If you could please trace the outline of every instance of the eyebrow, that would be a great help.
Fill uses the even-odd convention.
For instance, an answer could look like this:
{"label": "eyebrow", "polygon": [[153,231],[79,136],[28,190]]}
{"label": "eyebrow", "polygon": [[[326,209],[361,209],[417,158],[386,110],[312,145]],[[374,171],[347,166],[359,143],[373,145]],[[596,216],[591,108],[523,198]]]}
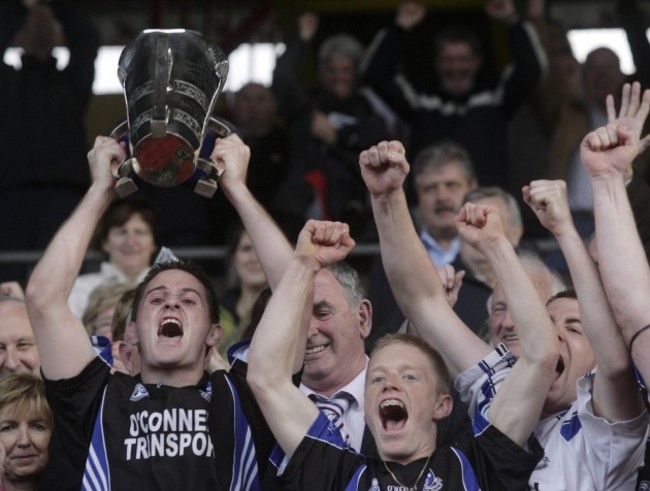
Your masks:
{"label": "eyebrow", "polygon": [[[145,298],[149,296],[151,293],[159,291],[163,291],[167,292],[171,290],[165,285],[161,285],[161,286],[153,288],[147,292],[144,296]],[[191,287],[185,287],[180,290],[183,293],[191,292],[194,293],[200,297],[202,297],[201,296],[200,292],[196,289]]]}

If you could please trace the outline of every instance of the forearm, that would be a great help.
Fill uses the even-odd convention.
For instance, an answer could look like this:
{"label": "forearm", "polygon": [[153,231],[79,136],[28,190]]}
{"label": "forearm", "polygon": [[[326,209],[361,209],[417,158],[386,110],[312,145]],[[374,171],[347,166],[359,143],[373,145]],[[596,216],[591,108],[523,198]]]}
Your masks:
{"label": "forearm", "polygon": [[496,242],[483,247],[483,251],[490,262],[497,278],[498,283],[504,292],[513,321],[516,327],[522,349],[522,357],[533,363],[546,364],[551,357],[557,361],[556,339],[545,305],[519,260],[512,246],[505,237],[501,236]]}
{"label": "forearm", "polygon": [[244,183],[224,190],[226,196],[237,212],[246,230],[250,237],[258,257],[266,275],[267,280],[273,291],[277,287],[284,272],[291,259],[293,251],[291,245],[280,229],[268,213],[252,194]]}
{"label": "forearm", "polygon": [[440,350],[453,373],[459,373],[475,365],[490,352],[490,348],[469,330],[456,315],[447,302],[444,289],[438,277],[437,272],[416,231],[409,213],[404,191],[400,189],[389,196],[371,197],[374,216],[379,234],[382,260],[393,293],[400,308],[404,314],[416,327],[422,338],[430,344]]}
{"label": "forearm", "polygon": [[290,457],[317,415],[318,409],[292,383],[292,374],[294,366],[294,354],[299,350],[304,351],[306,336],[306,326],[310,316],[313,293],[313,283],[317,268],[299,259],[294,259],[290,263],[276,291],[270,299],[251,342],[247,379],[270,427],[284,452]]}
{"label": "forearm", "polygon": [[594,194],[594,210],[597,234],[596,235],[600,271],[604,286],[618,324],[627,343],[636,330],[650,322],[650,315],[647,306],[650,289],[650,272],[644,251],[641,245],[622,176],[592,179],[592,186]]}

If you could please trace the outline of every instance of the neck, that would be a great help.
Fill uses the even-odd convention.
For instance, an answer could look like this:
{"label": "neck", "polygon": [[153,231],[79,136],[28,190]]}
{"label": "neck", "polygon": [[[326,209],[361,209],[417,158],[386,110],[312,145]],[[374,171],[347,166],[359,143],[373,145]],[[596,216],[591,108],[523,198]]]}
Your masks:
{"label": "neck", "polygon": [[361,373],[366,366],[365,355],[362,359],[357,361],[345,375],[335,379],[328,377],[320,379],[315,377],[313,378],[307,374],[303,374],[302,383],[313,391],[325,396],[330,397],[337,392],[350,383]]}
{"label": "neck", "polygon": [[190,369],[184,368],[177,368],[171,369],[167,368],[147,367],[143,366],[141,372],[141,378],[143,383],[148,384],[164,385],[174,387],[182,387],[196,385],[202,377],[204,370],[202,366]]}
{"label": "neck", "polygon": [[34,479],[17,481],[10,481],[5,476],[4,483],[4,491],[36,491],[38,488],[38,479]]}

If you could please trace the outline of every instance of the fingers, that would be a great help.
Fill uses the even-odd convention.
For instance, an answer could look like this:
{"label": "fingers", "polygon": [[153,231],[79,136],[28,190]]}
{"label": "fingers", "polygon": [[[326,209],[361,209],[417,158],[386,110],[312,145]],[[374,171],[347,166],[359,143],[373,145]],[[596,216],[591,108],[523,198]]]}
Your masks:
{"label": "fingers", "polygon": [[359,158],[360,165],[371,167],[380,167],[386,165],[390,165],[390,166],[402,164],[406,162],[405,157],[405,150],[403,144],[399,141],[396,140],[392,141],[383,141],[361,152]]}
{"label": "fingers", "polygon": [[482,228],[486,224],[488,215],[491,211],[495,211],[494,209],[488,206],[471,203],[465,203],[456,218],[457,221],[472,225],[478,228]]}
{"label": "fingers", "polygon": [[625,117],[629,114],[628,110],[630,105],[630,84],[627,83],[623,85],[621,96],[621,106],[619,112],[619,117],[621,118]]}
{"label": "fingers", "polygon": [[355,243],[354,242],[350,235],[349,227],[346,223],[323,221],[309,220],[305,226],[311,233],[311,239],[313,243],[338,247],[343,246],[348,246]]}
{"label": "fingers", "polygon": [[609,94],[606,98],[606,105],[607,117],[608,123],[613,123],[617,118],[614,99],[613,95]]}

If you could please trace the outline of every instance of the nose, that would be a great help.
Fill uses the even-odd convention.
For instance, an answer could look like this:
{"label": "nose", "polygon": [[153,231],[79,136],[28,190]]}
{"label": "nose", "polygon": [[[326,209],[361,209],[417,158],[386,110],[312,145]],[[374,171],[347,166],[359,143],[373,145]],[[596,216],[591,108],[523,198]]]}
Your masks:
{"label": "nose", "polygon": [[386,375],[383,389],[384,391],[391,390],[398,390],[400,386],[399,383],[399,377],[395,374],[390,374]]}
{"label": "nose", "polygon": [[4,367],[10,372],[16,372],[20,364],[19,357],[15,350],[11,347],[7,347],[5,356],[4,361]]}
{"label": "nose", "polygon": [[502,324],[504,328],[514,329],[514,323],[510,314],[509,310],[507,310],[504,315],[503,319]]}
{"label": "nose", "polygon": [[312,317],[309,323],[307,334],[308,337],[311,337],[317,334],[318,334],[319,330],[318,325],[319,325],[317,320],[313,317]]}
{"label": "nose", "polygon": [[24,422],[19,425],[18,430],[18,436],[17,445],[22,448],[30,447],[31,441],[27,424]]}

